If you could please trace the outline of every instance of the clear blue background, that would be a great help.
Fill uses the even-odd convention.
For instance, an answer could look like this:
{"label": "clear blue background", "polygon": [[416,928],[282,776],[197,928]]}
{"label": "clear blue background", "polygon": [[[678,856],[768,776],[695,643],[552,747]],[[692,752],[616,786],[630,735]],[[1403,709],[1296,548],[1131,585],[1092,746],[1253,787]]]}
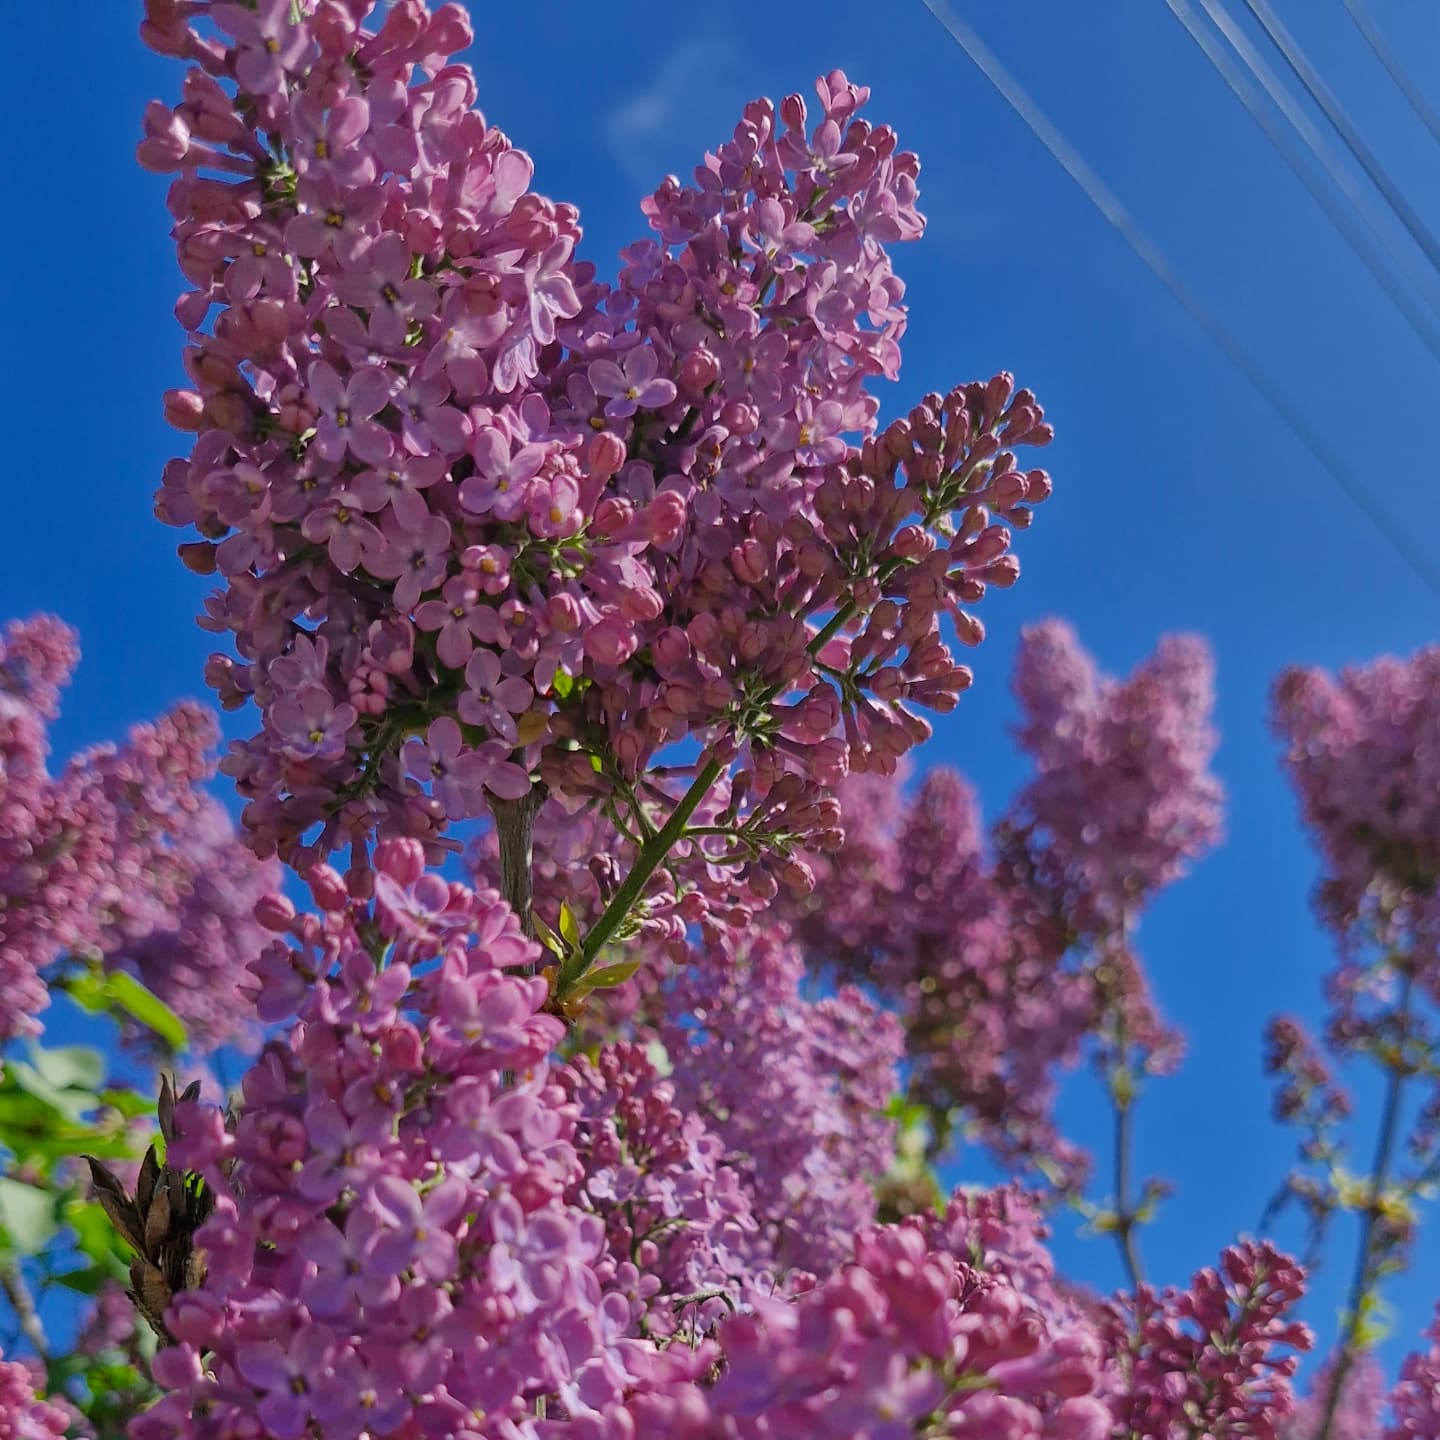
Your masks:
{"label": "clear blue background", "polygon": [[[1331,949],[1306,908],[1316,871],[1264,723],[1267,685],[1285,663],[1339,665],[1431,642],[1440,607],[1102,222],[917,0],[884,8],[858,3],[680,6],[554,3],[485,7],[473,53],[484,112],[536,158],[538,188],[582,207],[589,255],[602,264],[644,228],[635,203],[668,169],[686,175],[704,149],[727,137],[747,97],[809,90],[814,74],[838,65],[875,90],[871,112],[920,153],[928,238],[896,254],[912,311],[902,384],[884,402],[892,414],[923,392],[1006,368],[1038,392],[1059,433],[1047,457],[1057,491],[1021,544],[1023,580],[982,607],[991,637],[977,658],[978,686],[939,730],[925,760],[961,766],[996,814],[1025,772],[1007,737],[1009,664],[1020,625],[1050,613],[1069,617],[1109,670],[1128,670],[1167,629],[1200,631],[1219,655],[1220,770],[1231,794],[1228,844],[1156,905],[1141,934],[1163,1004],[1191,1037],[1185,1071],[1147,1095],[1139,1119],[1140,1166],[1179,1187],[1145,1242],[1151,1274],[1178,1282],[1254,1222],[1292,1155],[1293,1137],[1270,1124],[1259,1056],[1264,1019],[1283,1007],[1314,1015]],[[192,623],[206,585],[183,571],[149,504],[164,460],[182,445],[161,420],[161,391],[183,382],[163,181],[133,166],[143,103],[179,94],[179,71],[141,48],[128,0],[49,0],[6,8],[12,66],[0,107],[12,159],[0,274],[8,428],[2,456],[6,518],[0,533],[0,616],[51,609],[79,628],[86,654],[55,735],[61,752],[112,736],[185,694],[198,694],[211,639]],[[1440,562],[1433,363],[1158,0],[998,7],[960,0],[960,7],[1181,267]],[[1418,206],[1440,224],[1439,156],[1334,0],[1290,0],[1281,7]],[[1432,75],[1440,58],[1440,15],[1428,0],[1374,0],[1414,76]],[[1427,1242],[1410,1277],[1392,1287],[1398,1329],[1389,1356],[1406,1350],[1431,1313],[1440,1246]],[[1055,1246],[1069,1272],[1106,1288],[1120,1279],[1112,1251],[1062,1221]],[[1346,1249],[1317,1277],[1310,1318],[1328,1332],[1351,1257]],[[1067,1107],[1081,1137],[1104,1143],[1088,1091]]]}

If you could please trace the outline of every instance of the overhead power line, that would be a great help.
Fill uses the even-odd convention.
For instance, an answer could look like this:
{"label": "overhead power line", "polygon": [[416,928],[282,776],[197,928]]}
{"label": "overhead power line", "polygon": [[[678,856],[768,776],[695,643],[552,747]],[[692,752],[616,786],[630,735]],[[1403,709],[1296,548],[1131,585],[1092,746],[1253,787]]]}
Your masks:
{"label": "overhead power line", "polygon": [[[1360,187],[1346,168],[1336,164],[1334,153],[1218,0],[1199,0],[1203,8],[1294,130],[1282,126],[1187,0],[1167,0],[1167,4],[1231,91],[1254,120],[1428,349],[1440,361],[1440,326],[1429,311],[1416,304],[1414,295],[1396,275],[1385,257],[1402,267],[1405,262],[1372,223],[1366,211],[1374,198]],[[1354,207],[1360,222],[1289,142],[1295,132]]]}
{"label": "overhead power line", "polygon": [[1440,272],[1440,242],[1408,201],[1348,117],[1334,94],[1266,0],[1244,0],[1246,7],[1259,23],[1294,74],[1435,268]]}
{"label": "overhead power line", "polygon": [[1373,52],[1391,79],[1434,138],[1440,142],[1440,118],[1399,63],[1380,29],[1363,0],[1342,0],[1346,8]]}
{"label": "overhead power line", "polygon": [[1284,388],[1186,284],[1158,246],[1139,228],[1127,208],[967,23],[956,15],[946,0],[922,0],[929,11],[1134,252],[1202,330],[1324,468],[1342,491],[1434,596],[1440,599],[1440,571],[1419,548],[1361,478],[1290,399]]}

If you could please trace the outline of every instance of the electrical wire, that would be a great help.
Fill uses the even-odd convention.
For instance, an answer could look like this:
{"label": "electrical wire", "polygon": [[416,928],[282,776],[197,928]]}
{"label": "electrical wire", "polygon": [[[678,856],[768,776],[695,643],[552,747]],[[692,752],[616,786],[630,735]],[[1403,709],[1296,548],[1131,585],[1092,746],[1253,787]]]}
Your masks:
{"label": "electrical wire", "polygon": [[1434,138],[1440,142],[1440,118],[1401,66],[1386,41],[1382,32],[1368,10],[1363,0],[1342,0],[1355,24],[1388,75]]}
{"label": "electrical wire", "polygon": [[1340,188],[1360,217],[1360,225],[1316,172],[1294,150],[1285,127],[1279,124],[1187,0],[1166,0],[1169,7],[1228,87],[1259,127],[1432,354],[1440,361],[1440,326],[1430,311],[1416,306],[1413,295],[1395,275],[1386,258],[1402,268],[1406,263],[1371,222],[1366,212],[1373,198],[1358,186],[1346,168],[1338,166],[1325,141],[1217,0],[1199,0],[1204,10],[1331,179]]}
{"label": "electrical wire", "polygon": [[1128,209],[979,37],[944,0],[922,0],[928,10],[1133,251],[1201,329],[1323,467],[1346,496],[1434,596],[1440,599],[1440,569],[1414,544],[1401,524],[1387,511],[1362,478],[1347,463],[1290,398],[1284,388],[1187,285],[1159,247],[1139,228]]}
{"label": "electrical wire", "polygon": [[1338,100],[1266,0],[1242,0],[1246,7],[1261,26],[1298,80],[1338,134],[1436,270],[1440,272],[1440,242],[1405,197],[1348,117]]}

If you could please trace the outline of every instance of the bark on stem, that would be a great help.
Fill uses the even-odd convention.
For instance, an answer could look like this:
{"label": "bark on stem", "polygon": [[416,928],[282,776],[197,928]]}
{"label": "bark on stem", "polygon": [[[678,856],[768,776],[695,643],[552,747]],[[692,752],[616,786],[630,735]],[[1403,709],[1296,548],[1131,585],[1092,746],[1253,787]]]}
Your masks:
{"label": "bark on stem", "polygon": [[520,800],[503,799],[492,794],[488,797],[498,840],[502,896],[514,911],[526,936],[533,939],[535,934],[533,911],[533,840],[534,820],[539,802],[539,791],[533,788]]}

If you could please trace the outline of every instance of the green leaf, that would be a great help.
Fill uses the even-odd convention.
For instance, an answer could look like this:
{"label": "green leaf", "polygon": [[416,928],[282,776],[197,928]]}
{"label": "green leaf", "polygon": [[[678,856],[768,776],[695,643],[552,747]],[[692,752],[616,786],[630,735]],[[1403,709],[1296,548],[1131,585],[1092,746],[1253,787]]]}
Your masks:
{"label": "green leaf", "polygon": [[60,1090],[77,1089],[92,1092],[103,1082],[105,1071],[104,1059],[99,1051],[90,1047],[70,1046],[50,1049],[34,1046],[31,1050],[31,1063],[49,1084]]}
{"label": "green leaf", "polygon": [[52,1278],[54,1282],[80,1294],[95,1295],[112,1276],[107,1269],[93,1265],[86,1268],[57,1273]]}
{"label": "green leaf", "polygon": [[156,1102],[153,1096],[148,1096],[132,1088],[108,1088],[99,1092],[98,1098],[105,1105],[117,1111],[127,1120],[142,1115],[153,1115],[156,1111]]}
{"label": "green leaf", "polygon": [[7,1062],[5,1069],[6,1081],[33,1098],[41,1102],[62,1117],[77,1123],[96,1105],[96,1097],[88,1091],[60,1088],[51,1083],[35,1065],[19,1060]]}
{"label": "green leaf", "polygon": [[188,1037],[183,1023],[173,1009],[125,972],[116,972],[108,977],[116,1003],[136,1020],[157,1035],[175,1052],[187,1049]]}
{"label": "green leaf", "polygon": [[183,1023],[173,1010],[128,973],[123,971],[105,972],[97,962],[68,980],[65,988],[78,1005],[92,1013],[124,1014],[147,1028],[175,1052],[183,1051],[189,1042]]}
{"label": "green leaf", "polygon": [[563,670],[557,670],[551,682],[551,691],[558,699],[565,700],[573,691],[575,683],[574,677]]}
{"label": "green leaf", "polygon": [[576,999],[597,989],[613,988],[621,984],[633,976],[643,962],[643,957],[621,962],[601,969],[591,970],[577,982],[572,993]]}
{"label": "green leaf", "polygon": [[568,952],[564,941],[542,920],[537,916],[532,915],[532,922],[536,932],[536,938],[557,957],[563,960]]}
{"label": "green leaf", "polygon": [[567,901],[562,901],[559,916],[559,933],[572,950],[580,947],[581,939],[578,924],[575,916]]}
{"label": "green leaf", "polygon": [[0,1217],[11,1246],[22,1253],[32,1254],[41,1251],[58,1229],[55,1214],[55,1197],[53,1193],[0,1175]]}

